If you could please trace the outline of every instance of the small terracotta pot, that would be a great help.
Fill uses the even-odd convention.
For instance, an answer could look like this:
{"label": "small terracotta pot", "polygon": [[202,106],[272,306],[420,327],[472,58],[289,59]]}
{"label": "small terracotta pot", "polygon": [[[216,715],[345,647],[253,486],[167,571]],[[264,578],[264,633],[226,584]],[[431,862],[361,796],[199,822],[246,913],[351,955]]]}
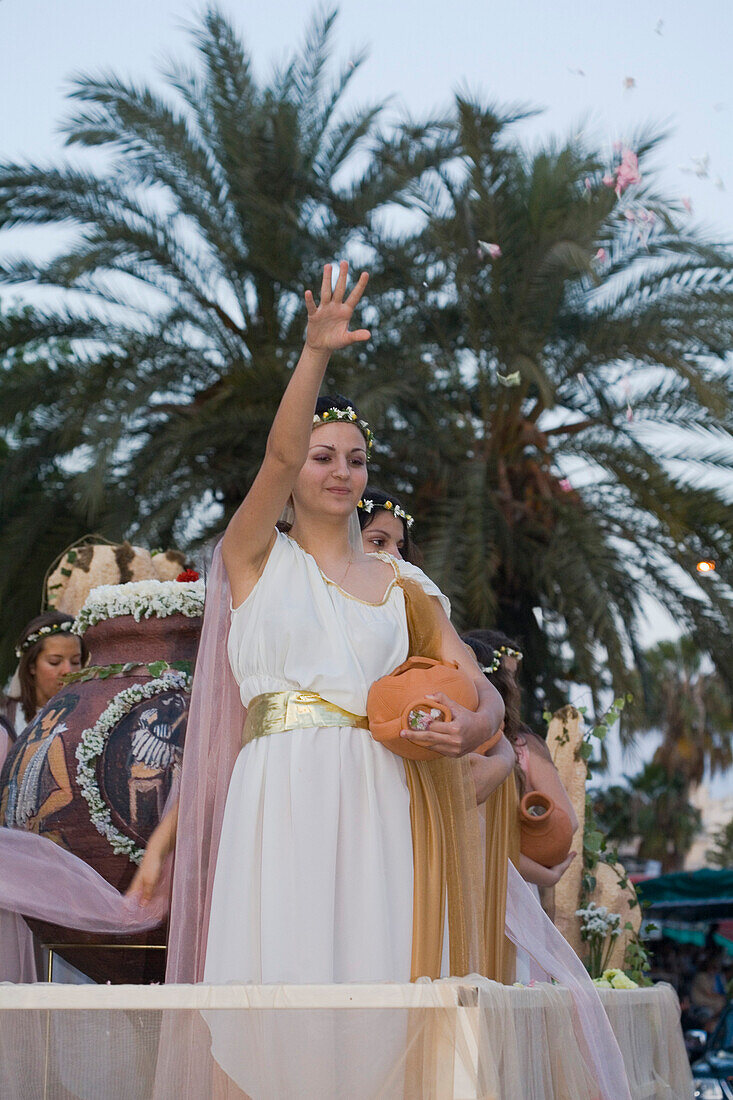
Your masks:
{"label": "small terracotta pot", "polygon": [[472,680],[453,662],[443,662],[421,657],[411,657],[389,675],[378,679],[370,689],[367,701],[367,713],[371,735],[374,739],[399,756],[414,760],[440,759],[441,754],[400,737],[400,730],[410,728],[410,713],[415,710],[440,711],[440,720],[449,721],[451,717],[446,706],[426,697],[439,691],[469,710],[476,710],[478,705],[478,693]]}
{"label": "small terracotta pot", "polygon": [[519,811],[520,835],[520,849],[523,854],[544,867],[552,867],[563,861],[569,853],[572,842],[573,830],[571,822],[567,814],[557,806],[550,797],[538,791],[526,793],[521,800]]}

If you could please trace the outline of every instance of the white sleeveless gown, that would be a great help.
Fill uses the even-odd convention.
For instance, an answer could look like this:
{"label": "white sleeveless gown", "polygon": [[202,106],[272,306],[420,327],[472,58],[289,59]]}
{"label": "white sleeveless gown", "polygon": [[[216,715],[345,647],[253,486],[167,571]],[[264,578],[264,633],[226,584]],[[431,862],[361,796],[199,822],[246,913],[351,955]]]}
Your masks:
{"label": "white sleeveless gown", "polygon": [[[343,727],[298,729],[259,738],[242,749],[233,770],[226,805],[214,883],[205,968],[206,982],[303,983],[410,981],[413,865],[408,793],[402,760],[375,742],[365,729]],[[406,659],[408,643],[403,590],[392,582],[380,604],[371,604],[355,598],[325,578],[313,558],[287,536],[279,532],[262,576],[246,600],[232,612],[228,655],[245,707],[260,693],[296,689],[312,691],[351,713],[364,716],[369,686]],[[402,576],[409,576],[448,605],[435,585],[416,567],[384,556]]]}

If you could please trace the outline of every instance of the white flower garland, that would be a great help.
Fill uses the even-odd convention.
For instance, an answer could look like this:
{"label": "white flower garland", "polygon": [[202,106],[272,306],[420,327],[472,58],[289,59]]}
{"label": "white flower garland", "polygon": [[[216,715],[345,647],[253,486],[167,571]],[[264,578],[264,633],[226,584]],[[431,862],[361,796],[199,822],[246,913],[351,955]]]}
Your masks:
{"label": "white flower garland", "polygon": [[205,586],[202,580],[185,582],[171,581],[146,580],[118,585],[101,585],[91,590],[73,626],[73,633],[83,635],[88,628],[108,619],[130,615],[138,622],[143,618],[157,617],[162,618],[177,614],[192,617],[202,616],[204,608]]}
{"label": "white flower garland", "polygon": [[145,851],[129,837],[119,831],[113,824],[109,807],[102,797],[96,777],[96,761],[101,754],[112,730],[136,704],[170,689],[190,690],[191,678],[187,673],[170,669],[159,678],[127,688],[115,695],[92,727],[84,730],[75,754],[78,761],[77,780],[82,796],[88,803],[90,818],[97,831],[108,840],[115,854],[127,855],[131,862],[139,865]]}

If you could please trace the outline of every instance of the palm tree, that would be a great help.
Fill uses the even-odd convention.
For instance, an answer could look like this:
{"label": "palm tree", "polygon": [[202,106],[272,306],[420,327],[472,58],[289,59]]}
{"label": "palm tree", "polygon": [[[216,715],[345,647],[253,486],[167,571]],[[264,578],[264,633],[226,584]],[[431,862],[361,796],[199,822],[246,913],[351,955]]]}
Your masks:
{"label": "palm tree", "polygon": [[642,706],[639,692],[639,702],[629,708],[626,716],[628,725],[624,733],[626,741],[635,733],[659,730],[663,739],[653,755],[653,762],[671,776],[680,776],[687,792],[706,778],[725,773],[733,764],[733,709],[730,692],[721,677],[706,661],[691,637],[684,636],[674,641],[663,641],[645,652],[646,687]]}
{"label": "palm tree", "polygon": [[665,767],[657,762],[649,762],[636,776],[627,777],[625,785],[615,785],[593,794],[593,806],[598,822],[608,841],[614,844],[634,845],[635,858],[642,861],[657,860],[661,863],[663,873],[682,869],[684,860],[701,828],[701,813],[689,800],[689,786],[681,773],[669,773]]}
{"label": "palm tree", "polygon": [[[49,262],[16,257],[0,264],[0,281],[54,290],[47,305],[0,317],[3,397],[0,430],[8,445],[7,470],[46,471],[49,491],[24,510],[0,531],[0,548],[6,561],[11,546],[36,536],[34,523],[53,529],[60,511],[75,518],[53,544],[102,524],[111,537],[141,536],[153,544],[189,544],[221,527],[246,491],[261,459],[269,423],[300,348],[304,327],[302,288],[317,285],[323,261],[358,251],[368,259],[380,237],[379,218],[395,204],[409,206],[420,174],[450,154],[453,138],[444,124],[407,124],[380,135],[383,105],[346,106],[346,92],[363,59],[359,54],[337,67],[330,57],[334,12],[316,17],[301,49],[266,82],[257,83],[248,54],[225,16],[211,7],[193,32],[198,64],[166,71],[168,95],[126,83],[114,75],[76,78],[72,89],[73,112],[65,124],[67,145],[105,152],[92,171],[73,164],[57,167],[7,163],[0,166],[0,227],[51,226],[73,229],[72,242]],[[362,357],[333,363],[329,383],[376,402],[386,378]],[[381,264],[381,297],[388,296],[400,271],[386,250]],[[26,577],[23,607],[38,600],[45,564]],[[4,617],[11,634],[21,627],[19,607]]]}
{"label": "palm tree", "polygon": [[662,137],[644,134],[608,163],[579,136],[530,151],[508,136],[495,111],[459,99],[457,133],[464,171],[439,167],[422,192],[427,224],[413,250],[416,265],[428,273],[420,314],[424,358],[434,366],[431,407],[406,416],[412,432],[392,439],[398,463],[412,461],[416,509],[430,533],[426,557],[430,574],[448,590],[464,626],[493,623],[524,642],[524,672],[536,721],[543,706],[554,710],[563,700],[566,680],[625,687],[629,663],[640,662],[639,631],[649,596],[665,606],[730,681],[732,673],[733,606],[729,571],[701,579],[694,570],[700,557],[733,562],[733,505],[719,485],[732,466],[733,394],[726,358],[733,334],[733,256],[729,248],[710,243],[648,182],[630,183],[636,153],[642,173]]}
{"label": "palm tree", "polygon": [[[58,362],[45,353],[13,352],[5,357],[2,385],[2,416],[13,430],[0,437],[0,542],[4,566],[0,575],[0,602],[3,612],[0,624],[0,683],[4,682],[15,664],[14,643],[24,624],[42,609],[43,580],[49,565],[71,544],[92,530],[116,537],[134,518],[133,502],[125,497],[114,484],[100,480],[98,494],[90,495],[80,487],[78,476],[62,459],[69,449],[67,444],[66,401],[77,382],[75,358],[68,347],[57,347]],[[0,316],[0,328],[11,325],[19,332],[28,319],[26,314]],[[29,401],[29,393],[43,395],[41,400]]]}
{"label": "palm tree", "polygon": [[730,869],[733,865],[733,819],[713,834],[711,838],[714,847],[706,851],[706,858],[709,865],[723,869]]}

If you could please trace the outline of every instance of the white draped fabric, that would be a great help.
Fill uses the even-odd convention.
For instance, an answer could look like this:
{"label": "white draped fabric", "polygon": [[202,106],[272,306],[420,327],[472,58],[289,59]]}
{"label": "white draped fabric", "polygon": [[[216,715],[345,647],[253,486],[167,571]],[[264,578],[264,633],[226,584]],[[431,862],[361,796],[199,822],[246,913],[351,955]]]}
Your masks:
{"label": "white draped fabric", "polygon": [[[0,1096],[76,1100],[201,1100],[205,1097],[243,1098],[242,1090],[223,1074],[209,1051],[209,1030],[201,1014],[216,1015],[235,1042],[249,1041],[252,1053],[247,1080],[252,1100],[368,1100],[403,1100],[407,1096],[430,1100],[595,1100],[598,1092],[578,1045],[571,1019],[573,1002],[567,990],[545,984],[519,990],[472,976],[466,979],[408,984],[293,986],[27,986],[0,985]],[[601,990],[601,998],[619,1042],[629,1076],[633,1100],[690,1100],[691,1080],[680,1029],[677,997],[668,985],[635,991]],[[294,1066],[298,1071],[297,1092],[286,1091]],[[280,1044],[276,1058],[267,1038],[275,1033]],[[326,1048],[335,1058],[317,1057]]]}

